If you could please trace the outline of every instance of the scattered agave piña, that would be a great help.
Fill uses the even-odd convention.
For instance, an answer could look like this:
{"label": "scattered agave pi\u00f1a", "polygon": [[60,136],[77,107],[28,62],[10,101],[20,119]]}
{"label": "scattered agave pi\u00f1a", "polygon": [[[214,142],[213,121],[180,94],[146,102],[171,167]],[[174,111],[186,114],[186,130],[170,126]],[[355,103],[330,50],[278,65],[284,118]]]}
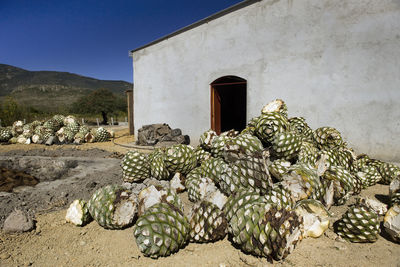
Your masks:
{"label": "scattered agave pi\u00f1a", "polygon": [[157,258],[161,256],[168,256],[177,251],[186,244],[189,238],[190,226],[187,218],[180,209],[170,203],[160,202],[148,208],[138,219],[134,228],[134,234],[139,250],[146,256],[154,258]]}
{"label": "scattered agave pi\u00f1a", "polygon": [[161,202],[168,203],[175,206],[178,209],[183,210],[183,205],[180,198],[174,190],[158,187],[151,185],[140,192],[138,196],[138,202],[139,204],[138,209],[138,213],[140,217],[147,209],[156,204]]}
{"label": "scattered agave pi\u00f1a", "polygon": [[123,173],[123,178],[124,182],[129,182],[129,183],[141,181],[145,179],[150,177],[150,167],[147,154],[134,151],[128,151],[122,160],[121,165]]}
{"label": "scattered agave pi\u00f1a", "polygon": [[97,190],[92,196],[88,203],[88,207],[90,214],[99,225],[107,229],[121,229],[131,225],[132,224],[137,213],[137,197],[128,190],[118,185],[108,185]]}
{"label": "scattered agave pi\u00f1a", "polygon": [[[121,163],[123,180],[138,193],[138,198],[128,190],[118,185],[112,185],[101,188],[94,193],[87,206],[92,217],[104,228],[119,229],[135,223],[134,234],[139,250],[146,256],[154,258],[171,255],[184,246],[188,241],[201,243],[219,241],[228,233],[231,241],[244,252],[274,260],[281,260],[287,257],[302,239],[308,237],[320,237],[331,225],[331,216],[328,210],[333,205],[342,205],[354,195],[360,194],[361,190],[377,183],[390,184],[389,195],[392,207],[388,212],[385,205],[372,199],[359,198],[334,225],[335,231],[340,237],[352,242],[376,242],[380,232],[380,216],[385,215],[384,226],[389,235],[398,243],[400,238],[400,209],[398,205],[400,197],[400,168],[395,165],[371,158],[364,154],[356,156],[353,149],[344,141],[340,132],[334,127],[322,127],[312,130],[302,117],[288,118],[287,106],[283,100],[277,99],[264,106],[260,114],[252,119],[241,133],[235,130],[226,131],[219,135],[213,129],[203,133],[196,148],[182,144],[155,150],[149,154],[132,151],[127,152]],[[73,117],[51,118],[41,126],[53,127],[53,131],[73,132],[75,137],[86,141],[107,139],[111,136],[102,128],[90,131],[82,126],[78,130],[76,121]],[[86,206],[83,201],[77,200],[72,203],[67,215],[67,220],[77,225],[83,225],[86,221],[85,212]],[[193,205],[184,207],[178,193],[185,190]],[[20,136],[24,124],[16,123],[13,128],[19,139],[26,142],[26,137]],[[29,130],[37,122],[24,127]],[[148,180],[158,183],[150,186]],[[138,210],[138,220],[133,221]],[[0,137],[6,130],[0,129]]]}
{"label": "scattered agave pi\u00f1a", "polygon": [[398,177],[395,179],[390,183],[389,190],[390,205],[392,206],[396,204],[400,205],[400,177]]}
{"label": "scattered agave pi\u00f1a", "polygon": [[92,218],[89,212],[88,206],[86,201],[81,199],[75,199],[70,205],[68,209],[65,217],[66,221],[78,226],[83,226],[90,222]]}
{"label": "scattered agave pi\u00f1a", "polygon": [[297,214],[303,218],[303,237],[313,237],[315,238],[321,236],[328,228],[330,224],[330,214],[322,203],[316,200],[308,199],[306,200],[302,200],[296,203],[295,210]]}
{"label": "scattered agave pi\u00f1a", "polygon": [[[109,138],[114,136],[114,133],[108,131],[102,127],[101,127],[96,130],[89,136],[87,136],[90,131],[86,125],[81,126],[76,118],[70,115],[66,117],[58,114],[45,121],[35,121],[25,124],[21,121],[15,121],[11,127],[0,127],[0,142],[3,142],[27,144],[33,143],[40,144],[46,143],[50,136],[56,135],[58,140],[54,143],[73,143],[80,144],[84,142],[94,142],[96,138],[98,142],[108,141]],[[10,140],[14,137],[18,139]]]}
{"label": "scattered agave pi\u00f1a", "polygon": [[340,220],[336,222],[336,233],[341,237],[351,242],[361,243],[376,242],[379,236],[380,231],[378,214],[373,210],[365,205],[361,204],[357,204],[350,207]]}
{"label": "scattered agave pi\u00f1a", "polygon": [[208,242],[213,242],[224,238],[227,232],[227,221],[224,213],[218,206],[211,202],[204,200],[194,205],[189,216],[190,230],[189,234],[192,241],[201,243]]}

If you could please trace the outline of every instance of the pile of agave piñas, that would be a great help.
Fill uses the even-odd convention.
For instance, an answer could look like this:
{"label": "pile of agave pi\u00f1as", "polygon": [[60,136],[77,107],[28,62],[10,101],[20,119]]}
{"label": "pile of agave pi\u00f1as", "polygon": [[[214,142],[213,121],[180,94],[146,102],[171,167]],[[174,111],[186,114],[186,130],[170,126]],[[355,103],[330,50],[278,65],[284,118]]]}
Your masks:
{"label": "pile of agave pi\u00f1as", "polygon": [[114,134],[113,132],[109,132],[102,127],[90,129],[87,125],[80,125],[77,119],[73,116],[54,115],[53,117],[45,121],[35,121],[25,124],[21,121],[15,121],[11,127],[0,127],[0,142],[6,142],[14,144],[18,143],[23,144],[32,144],[30,143],[41,144],[46,143],[50,137],[56,137],[59,144],[70,143],[74,143],[78,144],[86,142],[90,143],[93,142],[104,142],[109,140]]}
{"label": "pile of agave pi\u00f1as", "polygon": [[[213,242],[230,235],[233,242],[245,252],[266,258],[271,261],[284,259],[304,237],[320,237],[332,223],[329,208],[333,205],[343,205],[352,195],[359,194],[361,190],[377,183],[390,184],[390,195],[392,208],[388,211],[384,204],[367,198],[361,198],[334,224],[336,233],[342,238],[352,242],[373,242],[377,240],[380,230],[380,217],[386,214],[384,221],[385,230],[398,242],[400,238],[400,170],[397,166],[370,158],[366,155],[356,155],[344,142],[339,131],[328,126],[312,130],[302,117],[288,118],[286,104],[281,100],[275,100],[264,107],[259,117],[253,118],[241,133],[232,130],[218,135],[210,129],[200,137],[200,145],[196,148],[184,145],[176,145],[147,154],[131,151],[126,154],[121,164],[125,186],[111,185],[98,189],[87,203],[81,200],[74,201],[68,210],[66,220],[78,225],[83,225],[93,218],[103,227],[111,229],[124,228],[134,224],[134,235],[140,251],[146,256],[152,257],[167,256],[179,250],[188,242]],[[191,210],[185,213],[179,195],[183,190],[187,190],[190,201],[195,202]],[[151,178],[160,180],[160,184],[133,190],[144,180]],[[161,180],[169,181],[162,186]]]}

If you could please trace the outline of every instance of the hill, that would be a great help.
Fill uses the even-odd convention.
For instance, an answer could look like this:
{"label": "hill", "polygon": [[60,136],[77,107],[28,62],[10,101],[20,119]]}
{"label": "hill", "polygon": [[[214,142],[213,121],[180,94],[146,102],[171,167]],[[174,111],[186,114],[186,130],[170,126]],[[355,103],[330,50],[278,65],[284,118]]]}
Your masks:
{"label": "hill", "polygon": [[25,106],[29,106],[42,111],[46,111],[55,112],[68,106],[74,102],[80,97],[100,88],[106,88],[118,95],[123,95],[126,90],[132,89],[132,84],[124,81],[114,81],[100,80],[66,72],[48,71],[30,71],[4,64],[0,64],[0,98],[7,96],[12,96],[19,103]]}

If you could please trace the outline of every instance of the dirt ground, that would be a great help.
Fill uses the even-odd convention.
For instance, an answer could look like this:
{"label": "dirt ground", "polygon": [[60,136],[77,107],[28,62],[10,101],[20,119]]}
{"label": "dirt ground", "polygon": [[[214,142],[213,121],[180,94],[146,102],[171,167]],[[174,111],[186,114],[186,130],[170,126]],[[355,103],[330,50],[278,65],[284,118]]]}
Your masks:
{"label": "dirt ground", "polygon": [[[36,228],[30,232],[19,234],[6,234],[0,230],[0,266],[266,266],[270,265],[265,258],[259,258],[243,253],[232,245],[228,238],[215,243],[203,244],[191,243],[173,255],[155,260],[143,256],[138,249],[134,239],[132,227],[124,230],[104,230],[95,221],[84,227],[79,227],[66,223],[64,218],[67,206],[76,198],[87,198],[98,188],[106,184],[123,182],[119,165],[120,157],[130,149],[109,142],[92,144],[55,146],[46,147],[42,145],[12,145],[0,146],[0,158],[9,157],[16,159],[24,158],[32,165],[32,157],[38,158],[50,166],[56,162],[75,162],[69,170],[58,174],[57,179],[46,178],[33,188],[25,187],[15,189],[13,193],[0,193],[0,227],[8,214],[15,208],[23,209],[36,217]],[[383,233],[374,244],[356,244],[338,241],[331,228],[324,235],[318,239],[308,238],[299,243],[294,252],[281,262],[273,262],[277,266],[400,266],[400,245],[389,241]],[[361,195],[387,202],[388,186],[376,185],[362,191]],[[134,138],[127,135],[127,130],[119,130],[115,141],[119,144],[130,144]],[[346,206],[334,207],[330,210],[333,214],[332,222],[338,219],[346,210],[348,205],[354,202],[353,197]],[[181,194],[187,212],[192,204],[188,200],[186,192]]]}
{"label": "dirt ground", "polygon": [[125,127],[116,126],[112,127],[106,126],[105,128],[108,130],[114,130],[116,138],[114,142],[110,141],[109,142],[93,143],[85,143],[78,145],[73,144],[57,145],[47,146],[40,144],[32,144],[26,145],[22,144],[4,145],[0,145],[0,153],[3,153],[17,150],[22,151],[28,151],[37,149],[49,151],[54,150],[76,149],[79,150],[88,150],[94,148],[108,151],[113,152],[125,153],[132,148],[123,147],[117,144],[132,146],[134,141],[134,136],[128,134],[128,129]]}

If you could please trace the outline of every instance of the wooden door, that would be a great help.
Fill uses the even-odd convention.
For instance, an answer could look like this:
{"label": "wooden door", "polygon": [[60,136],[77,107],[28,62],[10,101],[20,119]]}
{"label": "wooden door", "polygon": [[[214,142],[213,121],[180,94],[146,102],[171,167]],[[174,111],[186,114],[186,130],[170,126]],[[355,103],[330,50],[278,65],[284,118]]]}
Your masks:
{"label": "wooden door", "polygon": [[216,86],[211,86],[211,129],[215,131],[218,135],[221,133],[221,97],[217,90]]}

